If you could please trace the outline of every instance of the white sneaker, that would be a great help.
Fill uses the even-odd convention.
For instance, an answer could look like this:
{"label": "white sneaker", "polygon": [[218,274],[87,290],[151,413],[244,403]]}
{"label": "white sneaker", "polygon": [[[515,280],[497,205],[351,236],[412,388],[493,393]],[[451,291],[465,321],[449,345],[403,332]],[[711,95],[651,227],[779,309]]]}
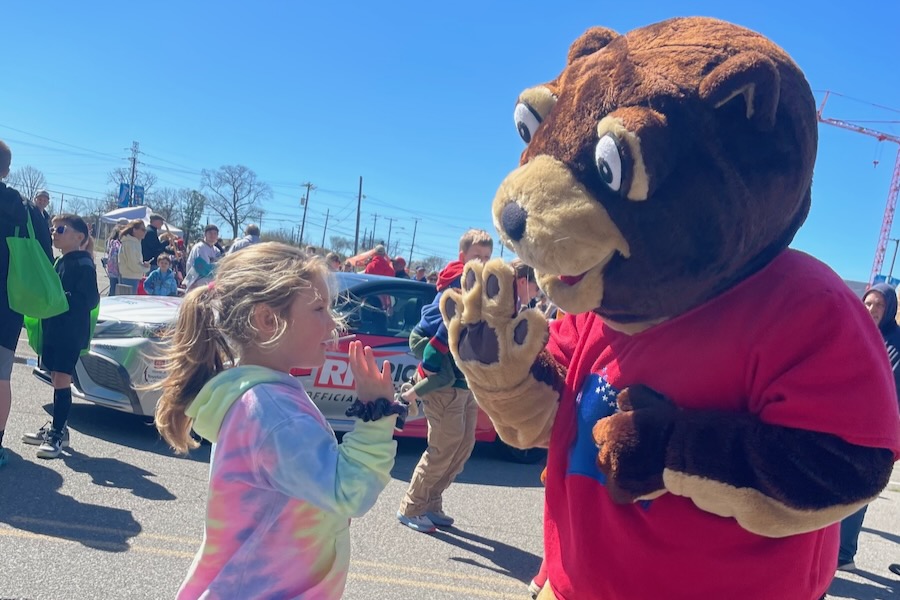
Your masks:
{"label": "white sneaker", "polygon": [[[22,435],[22,442],[29,445],[40,445],[46,441],[52,428],[52,424],[49,420],[39,429],[33,433],[26,433]],[[64,426],[62,435],[61,446],[64,448],[69,446],[69,428]]]}
{"label": "white sneaker", "polygon": [[407,517],[398,511],[397,516],[398,520],[403,524],[416,531],[426,533],[432,533],[436,531],[435,524],[426,515],[422,515],[411,517]]}
{"label": "white sneaker", "polygon": [[51,459],[56,458],[61,454],[63,434],[55,430],[51,430],[47,437],[37,450],[37,458]]}

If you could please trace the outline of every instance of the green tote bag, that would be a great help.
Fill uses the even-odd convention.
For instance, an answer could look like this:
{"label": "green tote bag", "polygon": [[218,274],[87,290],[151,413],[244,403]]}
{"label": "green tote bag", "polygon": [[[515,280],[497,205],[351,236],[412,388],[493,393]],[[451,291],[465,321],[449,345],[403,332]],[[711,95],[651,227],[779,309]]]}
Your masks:
{"label": "green tote bag", "polygon": [[59,277],[41,246],[35,237],[31,216],[31,210],[26,210],[28,237],[18,237],[20,228],[16,227],[15,236],[6,239],[9,250],[9,268],[7,284],[9,306],[14,312],[37,318],[49,318],[68,311],[68,303]]}

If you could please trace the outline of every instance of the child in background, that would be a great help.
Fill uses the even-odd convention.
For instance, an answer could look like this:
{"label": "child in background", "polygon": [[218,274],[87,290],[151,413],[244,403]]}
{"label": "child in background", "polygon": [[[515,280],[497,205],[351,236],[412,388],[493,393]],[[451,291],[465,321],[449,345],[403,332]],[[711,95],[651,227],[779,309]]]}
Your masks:
{"label": "child in background", "polygon": [[358,399],[353,406],[365,415],[339,444],[326,420],[289,369],[321,367],[336,331],[329,293],[328,269],[323,260],[294,247],[272,242],[256,244],[220,260],[213,282],[188,293],[180,309],[168,352],[169,376],[158,386],[163,390],[155,420],[162,437],[181,453],[197,445],[190,435],[190,428],[213,443],[204,541],[177,596],[179,600],[203,598],[302,598],[336,600],[343,594],[349,565],[349,522],[369,510],[389,480],[397,444],[392,439],[396,415],[404,412],[404,405],[393,401],[393,385],[388,362],[377,368],[371,348],[352,342],[348,360],[356,383]]}
{"label": "child in background", "polygon": [[162,296],[176,296],[178,287],[174,272],[170,270],[171,262],[170,255],[164,253],[159,255],[156,260],[157,266],[148,276],[144,282],[144,289],[149,295]]}
{"label": "child in background", "polygon": [[422,362],[418,365],[415,384],[405,383],[401,386],[400,399],[410,404],[410,414],[415,415],[417,399],[430,392],[453,385],[459,375],[458,371],[449,352],[448,333],[440,311],[440,299],[447,288],[460,288],[460,281],[465,264],[472,259],[485,263],[491,258],[493,244],[492,238],[485,231],[472,229],[466,232],[460,239],[458,260],[450,263],[441,271],[436,286],[438,292],[431,304],[423,308],[421,319],[411,333],[409,341],[412,354]]}
{"label": "child in background", "polygon": [[58,458],[62,447],[69,446],[69,433],[66,425],[72,402],[71,387],[73,372],[82,350],[88,347],[91,333],[90,314],[100,299],[97,283],[96,269],[91,250],[93,241],[90,236],[88,226],[80,216],[68,214],[54,217],[52,232],[53,246],[61,251],[62,255],[55,265],[68,301],[69,311],[41,321],[42,336],[41,363],[50,372],[53,389],[53,412],[52,421],[40,428],[37,432],[24,434],[22,439],[25,444],[39,445],[36,456],[47,459]]}

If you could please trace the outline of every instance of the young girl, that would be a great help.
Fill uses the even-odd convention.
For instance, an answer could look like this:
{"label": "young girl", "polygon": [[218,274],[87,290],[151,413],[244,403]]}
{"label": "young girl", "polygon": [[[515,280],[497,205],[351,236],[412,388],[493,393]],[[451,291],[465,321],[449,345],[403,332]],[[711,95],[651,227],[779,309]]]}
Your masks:
{"label": "young girl", "polygon": [[387,360],[379,371],[370,348],[354,341],[350,346],[350,361],[359,399],[355,405],[365,416],[340,443],[297,379],[288,375],[291,367],[310,368],[321,366],[337,328],[331,312],[326,266],[320,257],[307,257],[301,249],[273,242],[253,245],[220,261],[213,282],[189,292],[181,307],[168,356],[169,376],[159,386],[164,390],[157,409],[156,424],[164,439],[179,453],[196,446],[190,430],[213,442],[206,527],[203,543],[177,596],[179,600],[213,597],[338,599],[342,595],[349,566],[349,518],[365,514],[388,482],[396,448],[392,433],[401,404],[389,402],[394,392]]}
{"label": "young girl", "polygon": [[81,351],[90,344],[90,313],[100,300],[97,283],[96,268],[90,249],[93,243],[86,223],[78,215],[61,215],[53,218],[52,238],[54,247],[61,251],[62,255],[55,265],[68,301],[69,310],[63,314],[41,321],[42,336],[41,363],[50,372],[53,389],[53,420],[34,433],[23,434],[23,440],[26,444],[39,445],[37,457],[51,459],[59,456],[61,448],[69,445],[69,434],[66,425],[72,402],[71,389],[72,376]]}

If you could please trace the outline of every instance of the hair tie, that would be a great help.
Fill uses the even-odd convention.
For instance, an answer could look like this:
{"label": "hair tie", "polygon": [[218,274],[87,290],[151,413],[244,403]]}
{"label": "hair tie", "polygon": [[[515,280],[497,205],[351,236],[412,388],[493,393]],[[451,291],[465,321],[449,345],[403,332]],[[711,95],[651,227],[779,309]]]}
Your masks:
{"label": "hair tie", "polygon": [[213,280],[207,284],[207,289],[214,292],[216,290],[215,281]]}

